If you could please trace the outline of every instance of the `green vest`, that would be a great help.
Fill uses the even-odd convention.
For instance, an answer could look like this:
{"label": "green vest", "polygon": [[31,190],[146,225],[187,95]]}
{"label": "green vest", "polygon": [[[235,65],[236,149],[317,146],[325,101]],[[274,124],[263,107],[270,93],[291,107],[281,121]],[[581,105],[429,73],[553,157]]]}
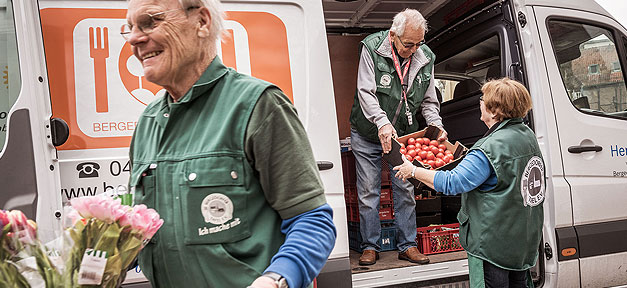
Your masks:
{"label": "green vest", "polygon": [[538,257],[538,251],[542,235],[543,215],[543,201],[545,193],[544,162],[534,134],[523,122],[521,118],[504,120],[493,132],[477,141],[471,150],[480,150],[487,156],[497,176],[497,184],[493,189],[483,191],[478,188],[462,195],[462,206],[458,216],[460,224],[460,243],[468,253],[502,268],[512,270],[524,270],[534,266]]}
{"label": "green vest", "polygon": [[[390,56],[382,56],[376,51],[383,43],[389,43],[389,30],[374,33],[368,36],[361,41],[361,49],[365,48],[372,57],[375,69],[376,94],[380,107],[387,115],[391,123],[397,110],[398,105],[402,98],[402,88],[400,78],[396,72],[393,60]],[[405,106],[404,100],[394,126],[399,136],[418,131],[419,127],[416,115],[423,100],[432,76],[433,66],[435,59],[435,55],[426,44],[419,47],[430,61],[420,68],[407,94],[407,98],[409,109],[413,116],[413,125],[408,125],[408,120],[405,114]],[[378,135],[378,130],[375,124],[366,119],[361,109],[358,96],[358,91],[356,91],[350,117],[351,126],[357,130],[359,134],[375,142],[379,142]],[[410,65],[410,70],[412,65],[417,65],[413,60]]]}
{"label": "green vest", "polygon": [[277,212],[269,206],[252,167],[247,160],[244,150],[245,131],[253,109],[259,97],[270,84],[226,68],[217,56],[194,86],[179,102],[170,104],[164,97],[150,104],[141,116],[131,146],[132,167],[130,183],[134,190],[135,204],[143,204],[158,211],[165,222],[153,239],[140,253],[139,262],[143,272],[155,287],[245,287],[254,281],[264,270],[285,239],[280,230],[281,220]]}

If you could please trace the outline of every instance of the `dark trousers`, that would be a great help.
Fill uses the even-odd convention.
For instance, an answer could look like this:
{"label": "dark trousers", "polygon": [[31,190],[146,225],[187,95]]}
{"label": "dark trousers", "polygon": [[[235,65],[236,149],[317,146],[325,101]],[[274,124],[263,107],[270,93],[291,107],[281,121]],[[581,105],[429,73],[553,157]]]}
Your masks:
{"label": "dark trousers", "polygon": [[496,266],[486,261],[483,262],[485,288],[526,288],[527,280],[527,270],[523,271],[515,271],[503,269]]}

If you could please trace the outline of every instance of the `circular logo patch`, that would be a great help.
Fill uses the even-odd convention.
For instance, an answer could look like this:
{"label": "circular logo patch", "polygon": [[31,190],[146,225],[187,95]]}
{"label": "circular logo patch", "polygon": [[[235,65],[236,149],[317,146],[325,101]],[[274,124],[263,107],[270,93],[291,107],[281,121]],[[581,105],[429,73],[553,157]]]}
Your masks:
{"label": "circular logo patch", "polygon": [[537,156],[533,156],[528,162],[523,172],[521,183],[521,192],[523,199],[523,205],[532,207],[539,205],[544,200],[545,192],[544,165],[542,159]]}
{"label": "circular logo patch", "polygon": [[391,82],[392,78],[389,74],[385,74],[381,76],[380,80],[380,84],[383,86],[389,86]]}
{"label": "circular logo patch", "polygon": [[219,193],[214,193],[209,195],[204,198],[201,204],[201,212],[204,218],[205,222],[211,223],[217,225],[223,224],[233,218],[233,204],[229,197],[223,194]]}

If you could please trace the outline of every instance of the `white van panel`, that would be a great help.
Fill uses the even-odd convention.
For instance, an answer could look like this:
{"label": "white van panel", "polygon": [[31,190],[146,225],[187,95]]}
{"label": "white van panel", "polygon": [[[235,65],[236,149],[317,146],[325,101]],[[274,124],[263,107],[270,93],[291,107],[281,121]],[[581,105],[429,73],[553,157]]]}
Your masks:
{"label": "white van panel", "polygon": [[[563,84],[546,25],[546,19],[551,16],[558,16],[567,14],[563,9],[540,7],[534,7],[536,14],[549,80],[551,84],[552,97],[559,131],[560,148],[562,153],[565,178],[571,186],[571,190],[573,210],[573,225],[577,225],[621,219],[627,219],[627,209],[615,203],[627,203],[627,177],[617,177],[615,171],[627,171],[627,157],[612,156],[612,147],[625,147],[627,142],[627,120],[615,119],[593,115],[585,114],[577,110],[570,101]],[[614,27],[622,27],[611,19],[597,14],[568,10],[568,14],[571,19],[585,19],[581,21],[596,21],[602,23],[615,23]],[[582,145],[590,146],[597,145],[604,149],[599,152],[584,152],[580,154],[573,154],[568,152],[568,147]]]}
{"label": "white van panel", "polygon": [[[582,287],[610,287],[622,285],[627,282],[627,270],[626,272],[627,262],[624,260],[627,259],[627,252],[618,253],[580,259],[581,273],[581,279]],[[612,275],[612,277],[600,277],[600,275]]]}

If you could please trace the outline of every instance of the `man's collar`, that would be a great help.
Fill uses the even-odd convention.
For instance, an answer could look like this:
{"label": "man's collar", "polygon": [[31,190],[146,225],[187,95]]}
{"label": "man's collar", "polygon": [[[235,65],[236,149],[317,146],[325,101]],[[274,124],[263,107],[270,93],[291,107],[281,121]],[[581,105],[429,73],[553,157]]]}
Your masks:
{"label": "man's collar", "polygon": [[[216,56],[207,68],[196,82],[192,87],[177,103],[186,103],[194,99],[203,94],[213,87],[217,81],[227,73],[228,69],[222,62],[220,58]],[[169,94],[168,97],[172,97]]]}

